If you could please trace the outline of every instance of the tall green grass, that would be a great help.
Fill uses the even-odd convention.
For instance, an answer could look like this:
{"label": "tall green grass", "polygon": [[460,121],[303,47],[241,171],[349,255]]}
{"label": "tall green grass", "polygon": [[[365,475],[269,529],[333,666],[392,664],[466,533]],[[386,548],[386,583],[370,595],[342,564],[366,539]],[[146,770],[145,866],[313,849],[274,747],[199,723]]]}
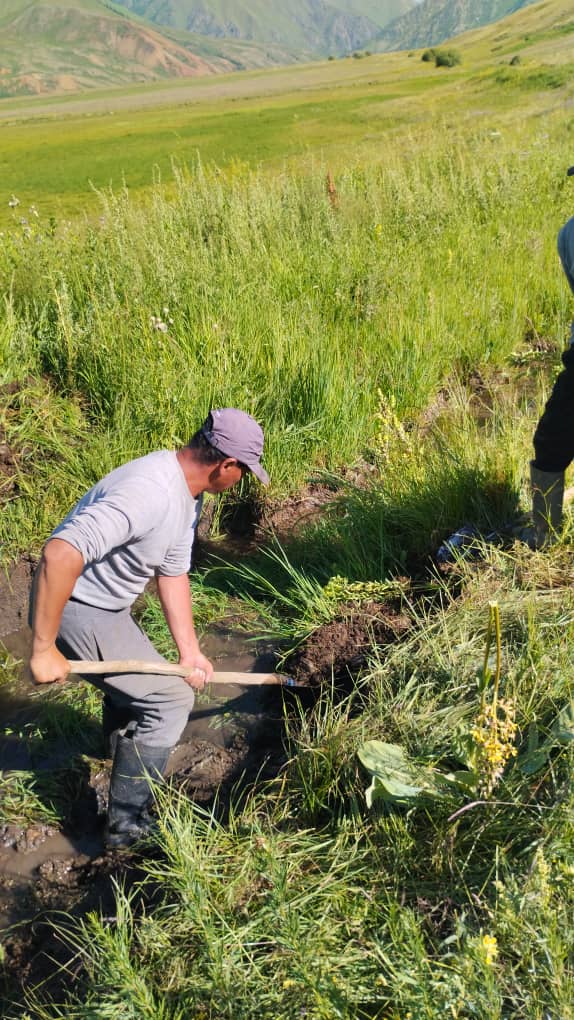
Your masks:
{"label": "tall green grass", "polygon": [[[159,182],[146,208],[132,204],[128,192],[101,196],[102,223],[53,231],[37,224],[7,238],[0,255],[0,282],[6,298],[1,314],[2,379],[20,381],[24,393],[10,402],[2,423],[9,442],[22,451],[42,444],[49,458],[45,465],[21,456],[21,497],[8,505],[1,528],[5,557],[42,539],[81,490],[116,463],[159,446],[184,443],[211,406],[236,404],[258,416],[267,431],[266,458],[276,492],[294,491],[317,466],[333,469],[358,461],[376,434],[380,398],[393,399],[397,417],[409,425],[455,375],[464,379],[477,367],[500,364],[522,342],[527,327],[561,345],[569,309],[553,246],[556,230],[569,211],[569,184],[556,170],[568,161],[563,129],[553,124],[553,145],[532,133],[520,153],[482,137],[441,145],[412,159],[387,160],[384,166],[352,169],[336,178],[337,205],[331,203],[325,185],[325,167],[317,163],[302,177],[284,173],[274,178],[242,173],[231,180],[199,165],[191,172],[176,171],[177,192],[169,197]],[[41,380],[42,396],[28,392],[30,376]]]}
{"label": "tall green grass", "polygon": [[[1,322],[2,382],[18,382],[5,396],[0,425],[16,456],[18,490],[4,508],[0,533],[4,559],[40,543],[82,489],[114,464],[158,446],[185,442],[211,405],[236,403],[258,416],[267,430],[266,460],[277,499],[296,490],[310,474],[322,473],[337,490],[328,515],[281,551],[227,574],[214,570],[203,590],[207,615],[226,603],[212,592],[241,589],[251,609],[258,604],[279,637],[298,639],[334,611],[324,588],[333,576],[384,584],[405,571],[428,578],[428,555],[451,530],[468,518],[488,530],[524,506],[524,466],[547,379],[525,334],[560,348],[571,308],[554,249],[556,230],[569,213],[567,126],[552,120],[550,140],[529,126],[520,148],[481,133],[376,167],[356,168],[336,176],[336,206],[325,191],[325,167],[317,163],[305,176],[177,172],[177,192],[169,197],[158,182],[147,208],[133,205],[127,193],[102,196],[102,224],[52,231],[36,226],[7,240],[0,257],[6,299]],[[155,851],[144,864],[153,893],[147,907],[118,889],[116,919],[105,921],[94,912],[77,930],[75,948],[85,967],[85,982],[60,1005],[41,1001],[41,989],[11,1009],[14,1016],[81,1020],[319,1018],[570,1020],[573,998],[571,745],[553,746],[536,773],[518,767],[536,738],[542,745],[572,694],[572,569],[565,542],[546,554],[484,548],[482,566],[459,564],[454,592],[437,577],[427,602],[417,593],[413,635],[391,650],[372,649],[371,665],[347,703],[337,703],[328,685],[314,709],[287,720],[288,764],[274,783],[232,809],[225,825],[171,790],[160,795],[162,828]],[[456,765],[456,733],[477,718],[488,601],[501,605],[504,661],[501,693],[516,705],[518,755],[486,802],[368,810],[364,791],[369,781],[356,753],[366,738],[401,743],[411,755],[447,768]]]}

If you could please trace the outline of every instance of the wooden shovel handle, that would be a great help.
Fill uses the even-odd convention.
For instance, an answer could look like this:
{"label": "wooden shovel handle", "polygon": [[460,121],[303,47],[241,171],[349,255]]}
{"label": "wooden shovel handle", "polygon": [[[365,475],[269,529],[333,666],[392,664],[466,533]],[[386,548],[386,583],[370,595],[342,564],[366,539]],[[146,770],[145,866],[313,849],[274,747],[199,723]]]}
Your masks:
{"label": "wooden shovel handle", "polygon": [[[79,675],[92,675],[133,673],[171,675],[183,677],[189,675],[189,669],[175,663],[157,662],[147,662],[140,660],[109,660],[105,661],[69,660],[72,673]],[[225,684],[297,686],[296,682],[288,675],[272,673],[233,672],[214,672],[209,683]]]}

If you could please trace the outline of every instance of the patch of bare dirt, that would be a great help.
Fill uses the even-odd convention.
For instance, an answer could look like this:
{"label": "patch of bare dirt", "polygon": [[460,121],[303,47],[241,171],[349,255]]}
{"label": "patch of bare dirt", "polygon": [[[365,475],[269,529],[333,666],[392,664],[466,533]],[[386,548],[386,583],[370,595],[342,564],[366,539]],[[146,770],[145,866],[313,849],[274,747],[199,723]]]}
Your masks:
{"label": "patch of bare dirt", "polygon": [[321,685],[332,680],[345,683],[365,666],[375,650],[395,643],[408,633],[413,625],[412,619],[396,604],[371,601],[358,606],[353,603],[342,605],[337,618],[314,631],[299,649],[295,652],[286,665],[289,671],[297,681],[313,686]]}
{"label": "patch of bare dirt", "polygon": [[319,516],[328,506],[336,501],[337,493],[332,487],[322,483],[309,483],[297,494],[282,499],[264,500],[255,493],[249,498],[230,492],[219,512],[214,501],[210,501],[204,508],[198,527],[197,534],[200,542],[208,543],[214,530],[222,531],[233,539],[246,542],[245,551],[255,548],[255,539],[259,542],[272,532],[279,537],[296,534],[298,530]]}
{"label": "patch of bare dirt", "polygon": [[[9,444],[7,439],[5,423],[0,416],[0,505],[13,497],[16,490],[16,481],[18,458],[16,452]],[[7,400],[19,392],[19,383],[13,382],[0,386],[0,404],[5,405]]]}
{"label": "patch of bare dirt", "polygon": [[283,500],[277,500],[267,503],[263,510],[259,524],[259,531],[272,531],[279,535],[294,535],[299,530],[315,520],[332,504],[336,501],[338,495],[333,488],[321,483],[310,483],[296,496]]}
{"label": "patch of bare dirt", "polygon": [[2,609],[0,616],[0,638],[19,630],[26,623],[28,611],[28,601],[33,577],[37,562],[33,557],[26,556],[13,566],[4,570],[0,569],[0,605]]}

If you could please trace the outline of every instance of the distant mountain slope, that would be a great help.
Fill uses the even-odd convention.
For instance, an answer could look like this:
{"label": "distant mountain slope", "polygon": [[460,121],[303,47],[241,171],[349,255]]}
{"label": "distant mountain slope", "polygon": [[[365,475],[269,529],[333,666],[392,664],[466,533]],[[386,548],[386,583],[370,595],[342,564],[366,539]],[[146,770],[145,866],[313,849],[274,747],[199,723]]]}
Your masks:
{"label": "distant mountain slope", "polygon": [[468,30],[493,22],[536,1],[534,0],[422,0],[424,1],[388,25],[378,37],[375,49],[380,50],[394,50],[416,48],[434,45]]}
{"label": "distant mountain slope", "polygon": [[153,22],[219,38],[230,38],[271,42],[316,54],[345,53],[364,46],[382,27],[412,7],[416,0],[117,0],[121,5]]}
{"label": "distant mountain slope", "polygon": [[213,74],[249,66],[265,66],[294,59],[291,53],[269,47],[263,55],[261,48],[227,43],[217,46],[214,40],[203,39],[184,33],[165,32],[105,0],[0,0],[0,96],[57,91],[74,91],[88,87]]}

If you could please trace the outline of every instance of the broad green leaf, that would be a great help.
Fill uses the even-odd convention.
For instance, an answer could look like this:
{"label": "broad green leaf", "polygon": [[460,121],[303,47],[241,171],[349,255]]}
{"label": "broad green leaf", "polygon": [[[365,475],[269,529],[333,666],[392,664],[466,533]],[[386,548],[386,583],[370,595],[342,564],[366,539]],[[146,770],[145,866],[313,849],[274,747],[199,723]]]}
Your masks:
{"label": "broad green leaf", "polygon": [[478,781],[478,776],[476,772],[472,770],[461,770],[446,775],[442,778],[457,786],[462,786],[473,790],[476,786]]}
{"label": "broad green leaf", "polygon": [[528,751],[518,757],[516,765],[520,772],[524,775],[534,775],[544,767],[548,761],[550,749],[549,745],[542,745],[542,746],[530,752]]}
{"label": "broad green leaf", "polygon": [[359,749],[358,755],[363,765],[371,772],[373,777],[371,785],[366,792],[367,803],[370,807],[375,800],[403,802],[438,798],[451,794],[453,789],[458,786],[458,781],[451,774],[443,775],[429,766],[420,765],[408,759],[403,748],[397,745],[374,740],[368,742]]}
{"label": "broad green leaf", "polygon": [[404,749],[399,745],[391,744],[376,740],[369,740],[358,751],[359,758],[364,766],[370,771],[377,772],[382,768],[394,768],[401,767],[406,761]]}
{"label": "broad green leaf", "polygon": [[371,784],[366,791],[366,802],[369,809],[375,801],[381,801],[389,803],[395,803],[399,800],[409,798],[405,794],[401,797],[387,788],[387,783],[382,780],[379,776],[374,775]]}
{"label": "broad green leaf", "polygon": [[574,702],[571,702],[560,711],[553,724],[551,730],[552,736],[560,743],[565,744],[574,741]]}

